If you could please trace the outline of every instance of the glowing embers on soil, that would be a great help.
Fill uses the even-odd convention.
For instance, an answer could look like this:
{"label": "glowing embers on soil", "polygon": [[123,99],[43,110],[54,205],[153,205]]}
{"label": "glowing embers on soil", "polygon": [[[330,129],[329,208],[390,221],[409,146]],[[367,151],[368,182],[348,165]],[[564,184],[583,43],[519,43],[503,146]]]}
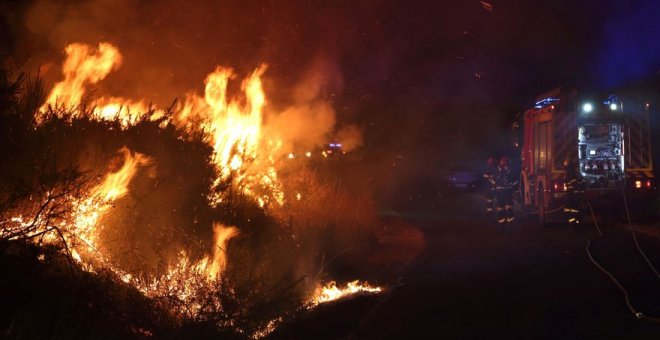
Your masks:
{"label": "glowing embers on soil", "polygon": [[340,289],[334,280],[323,286],[319,285],[316,289],[313,297],[309,301],[309,308],[312,308],[320,304],[340,299],[354,294],[363,292],[366,293],[380,293],[383,288],[371,286],[367,281],[363,283],[357,280],[350,282],[344,287]]}

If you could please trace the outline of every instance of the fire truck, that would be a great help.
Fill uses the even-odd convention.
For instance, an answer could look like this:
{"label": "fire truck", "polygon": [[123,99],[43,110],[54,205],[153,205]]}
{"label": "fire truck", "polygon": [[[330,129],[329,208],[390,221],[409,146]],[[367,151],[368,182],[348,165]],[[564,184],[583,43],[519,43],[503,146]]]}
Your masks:
{"label": "fire truck", "polygon": [[649,206],[656,196],[653,169],[649,120],[651,102],[638,92],[631,91],[617,95],[599,96],[581,95],[575,90],[557,88],[538,97],[533,108],[526,110],[523,119],[523,141],[521,153],[520,194],[521,205],[528,218],[537,215],[541,224],[545,226],[549,217],[561,212],[566,196],[564,159],[579,163],[580,172],[585,181],[585,198],[591,203],[604,205],[622,201],[624,193],[630,206],[648,205],[649,212],[655,207]]}

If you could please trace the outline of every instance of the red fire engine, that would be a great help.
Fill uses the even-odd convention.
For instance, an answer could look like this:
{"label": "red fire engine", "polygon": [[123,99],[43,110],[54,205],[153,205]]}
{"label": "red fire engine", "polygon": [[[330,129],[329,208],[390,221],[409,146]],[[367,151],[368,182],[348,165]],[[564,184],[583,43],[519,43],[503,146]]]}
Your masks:
{"label": "red fire engine", "polygon": [[540,222],[543,226],[554,211],[561,211],[566,196],[564,160],[568,159],[579,163],[580,172],[585,180],[586,189],[585,196],[591,202],[604,202],[619,198],[624,194],[637,203],[648,202],[648,197],[655,197],[655,186],[653,173],[649,121],[649,112],[651,104],[639,93],[629,93],[619,96],[611,95],[605,98],[581,96],[575,91],[567,91],[557,88],[538,97],[535,106],[524,113],[524,134],[521,157],[520,192],[521,204],[527,214],[538,212]]}

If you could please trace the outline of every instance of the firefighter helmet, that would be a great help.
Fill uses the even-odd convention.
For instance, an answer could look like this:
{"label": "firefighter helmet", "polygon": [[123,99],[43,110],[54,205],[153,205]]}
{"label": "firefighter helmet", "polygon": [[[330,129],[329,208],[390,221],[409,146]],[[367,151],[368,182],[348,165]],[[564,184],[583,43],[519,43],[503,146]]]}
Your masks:
{"label": "firefighter helmet", "polygon": [[507,156],[503,156],[499,161],[499,165],[503,167],[506,166],[508,166],[510,162],[509,158]]}
{"label": "firefighter helmet", "polygon": [[487,161],[488,166],[495,166],[497,163],[497,159],[494,157],[489,157]]}

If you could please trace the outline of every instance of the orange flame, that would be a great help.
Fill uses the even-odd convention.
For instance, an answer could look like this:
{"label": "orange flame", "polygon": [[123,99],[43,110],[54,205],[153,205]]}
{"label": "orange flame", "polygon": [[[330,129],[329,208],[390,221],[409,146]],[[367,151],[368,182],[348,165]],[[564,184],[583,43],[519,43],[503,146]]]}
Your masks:
{"label": "orange flame", "polygon": [[[267,66],[263,63],[242,82],[243,100],[228,96],[227,90],[229,83],[235,76],[231,68],[218,67],[206,77],[204,95],[187,94],[184,103],[175,108],[172,116],[165,118],[166,124],[173,124],[183,135],[202,132],[207,134],[206,141],[213,149],[212,164],[216,171],[216,177],[211,185],[216,189],[224,181],[230,180],[245,194],[254,198],[262,207],[271,202],[284,204],[284,194],[274,164],[277,152],[282,146],[282,140],[266,138],[263,129],[263,112],[267,102],[262,82]],[[96,84],[121,65],[122,59],[119,49],[108,43],[100,43],[97,48],[82,44],[70,44],[65,50],[67,57],[63,65],[63,80],[55,84],[46,101],[35,116],[37,123],[43,122],[50,108],[63,108],[71,115],[63,118],[77,118],[86,113],[88,119],[103,121],[118,121],[123,129],[137,124],[149,109],[145,101],[106,96],[91,101],[91,110],[82,110],[80,106],[89,85]],[[109,210],[112,203],[128,194],[128,186],[140,167],[149,166],[152,162],[150,157],[122,148],[123,164],[119,170],[107,174],[101,184],[92,189],[87,199],[73,199],[72,223],[62,222],[62,228],[67,230],[66,241],[71,244],[72,255],[86,271],[94,271],[94,261],[104,261],[103,254],[99,253],[98,235],[102,227],[98,223]],[[214,239],[212,253],[198,261],[192,261],[183,251],[175,263],[162,275],[144,279],[138,279],[109,263],[104,263],[122,280],[133,285],[147,296],[175,296],[185,303],[186,312],[195,315],[202,306],[195,301],[195,293],[209,287],[220,278],[227,267],[226,247],[229,241],[240,234],[236,227],[213,223]],[[308,303],[309,308],[359,292],[381,292],[381,287],[372,287],[366,282],[354,281],[339,289],[334,281],[318,287]],[[215,189],[215,194],[209,197],[210,205],[216,205],[225,198]],[[268,324],[262,334],[270,333],[281,319]],[[19,216],[14,223],[26,224]],[[297,192],[296,200],[303,197]],[[305,156],[312,157],[309,151]]]}
{"label": "orange flame", "polygon": [[[122,57],[117,47],[109,43],[100,43],[96,49],[88,45],[73,42],[64,49],[67,56],[62,69],[64,76],[63,80],[55,84],[46,101],[36,114],[36,123],[42,123],[44,114],[52,107],[55,113],[62,115],[69,112],[72,118],[78,118],[82,113],[81,106],[88,85],[97,83],[105,78],[110,72],[119,68],[122,62]],[[136,101],[115,97],[103,97],[91,102],[91,108],[89,112],[93,119],[109,121],[118,120],[122,127],[126,128],[137,123],[150,108],[141,101]],[[163,110],[157,112],[150,118],[155,119],[162,117]],[[57,108],[64,108],[64,110],[57,110]]]}
{"label": "orange flame", "polygon": [[[243,188],[245,193],[251,193],[251,189],[256,186],[262,186],[269,187],[276,201],[283,203],[283,196],[276,180],[276,174],[272,165],[265,161],[270,157],[258,158],[263,150],[262,131],[263,108],[266,103],[266,98],[263,91],[261,77],[267,68],[265,64],[257,68],[248,78],[244,80],[241,87],[246,97],[246,105],[241,105],[238,99],[228,100],[227,87],[229,82],[234,76],[232,69],[219,67],[206,78],[204,99],[194,94],[189,94],[184,105],[175,116],[175,124],[190,129],[209,131],[210,137],[208,142],[213,148],[213,164],[218,172],[218,177],[213,184],[214,188],[223,180],[227,179],[232,175],[236,175],[234,182]],[[212,205],[221,202],[222,197],[215,196],[211,198]],[[192,122],[200,122],[194,126]]]}
{"label": "orange flame", "polygon": [[[224,181],[230,178],[244,193],[254,198],[262,207],[271,200],[283,205],[284,198],[274,165],[274,154],[281,145],[281,141],[264,143],[262,130],[263,112],[266,101],[261,78],[268,67],[264,63],[241,83],[245,98],[244,104],[238,99],[228,97],[227,90],[228,82],[235,77],[232,69],[218,67],[206,77],[204,97],[189,92],[184,103],[176,108],[173,116],[165,124],[172,123],[185,133],[198,132],[208,133],[207,143],[213,148],[212,162],[218,174],[212,185],[215,189]],[[64,48],[67,56],[63,66],[64,79],[56,84],[35,118],[40,123],[48,109],[61,107],[65,110],[54,110],[56,114],[65,115],[70,109],[71,119],[87,113],[89,119],[101,121],[118,121],[123,129],[138,124],[150,108],[143,100],[134,100],[116,97],[102,97],[92,101],[92,108],[83,113],[80,106],[88,85],[97,83],[121,65],[122,58],[118,49],[110,43],[100,43],[96,49],[87,45],[75,43]],[[223,200],[222,193],[215,192],[209,199],[212,205],[216,205]],[[153,120],[164,118],[164,110],[155,110],[149,118]]]}
{"label": "orange flame", "polygon": [[120,66],[122,59],[118,49],[114,46],[108,43],[100,43],[95,51],[89,46],[84,44],[74,43],[67,46],[65,50],[67,57],[63,65],[64,80],[56,84],[50,93],[45,103],[41,108],[40,112],[45,112],[49,105],[54,106],[61,105],[67,108],[71,108],[76,107],[80,104],[88,84],[93,84],[103,79],[113,70]]}
{"label": "orange flame", "polygon": [[[101,184],[92,189],[90,195],[87,199],[74,201],[73,224],[73,228],[71,234],[85,243],[89,252],[98,249],[97,239],[97,235],[100,230],[97,228],[99,220],[109,209],[114,201],[124,196],[128,193],[128,186],[139,168],[151,164],[151,158],[136,152],[131,152],[128,148],[124,147],[120,149],[123,158],[123,164],[120,169],[107,175]],[[82,260],[80,256],[81,249],[76,249],[74,245],[78,242],[72,242],[73,248],[72,247],[74,257],[80,262]]]}
{"label": "orange flame", "polygon": [[372,293],[378,293],[382,291],[382,288],[378,287],[373,287],[367,282],[362,283],[357,280],[350,282],[343,288],[338,287],[335,281],[331,281],[326,285],[317,287],[313,296],[309,301],[310,308],[320,304],[336,300],[354,294],[361,292]]}
{"label": "orange flame", "polygon": [[214,228],[214,240],[213,257],[207,272],[207,277],[211,280],[217,280],[226,268],[227,263],[226,246],[228,241],[239,234],[239,230],[235,227],[227,227],[218,223],[214,223],[213,230]]}

